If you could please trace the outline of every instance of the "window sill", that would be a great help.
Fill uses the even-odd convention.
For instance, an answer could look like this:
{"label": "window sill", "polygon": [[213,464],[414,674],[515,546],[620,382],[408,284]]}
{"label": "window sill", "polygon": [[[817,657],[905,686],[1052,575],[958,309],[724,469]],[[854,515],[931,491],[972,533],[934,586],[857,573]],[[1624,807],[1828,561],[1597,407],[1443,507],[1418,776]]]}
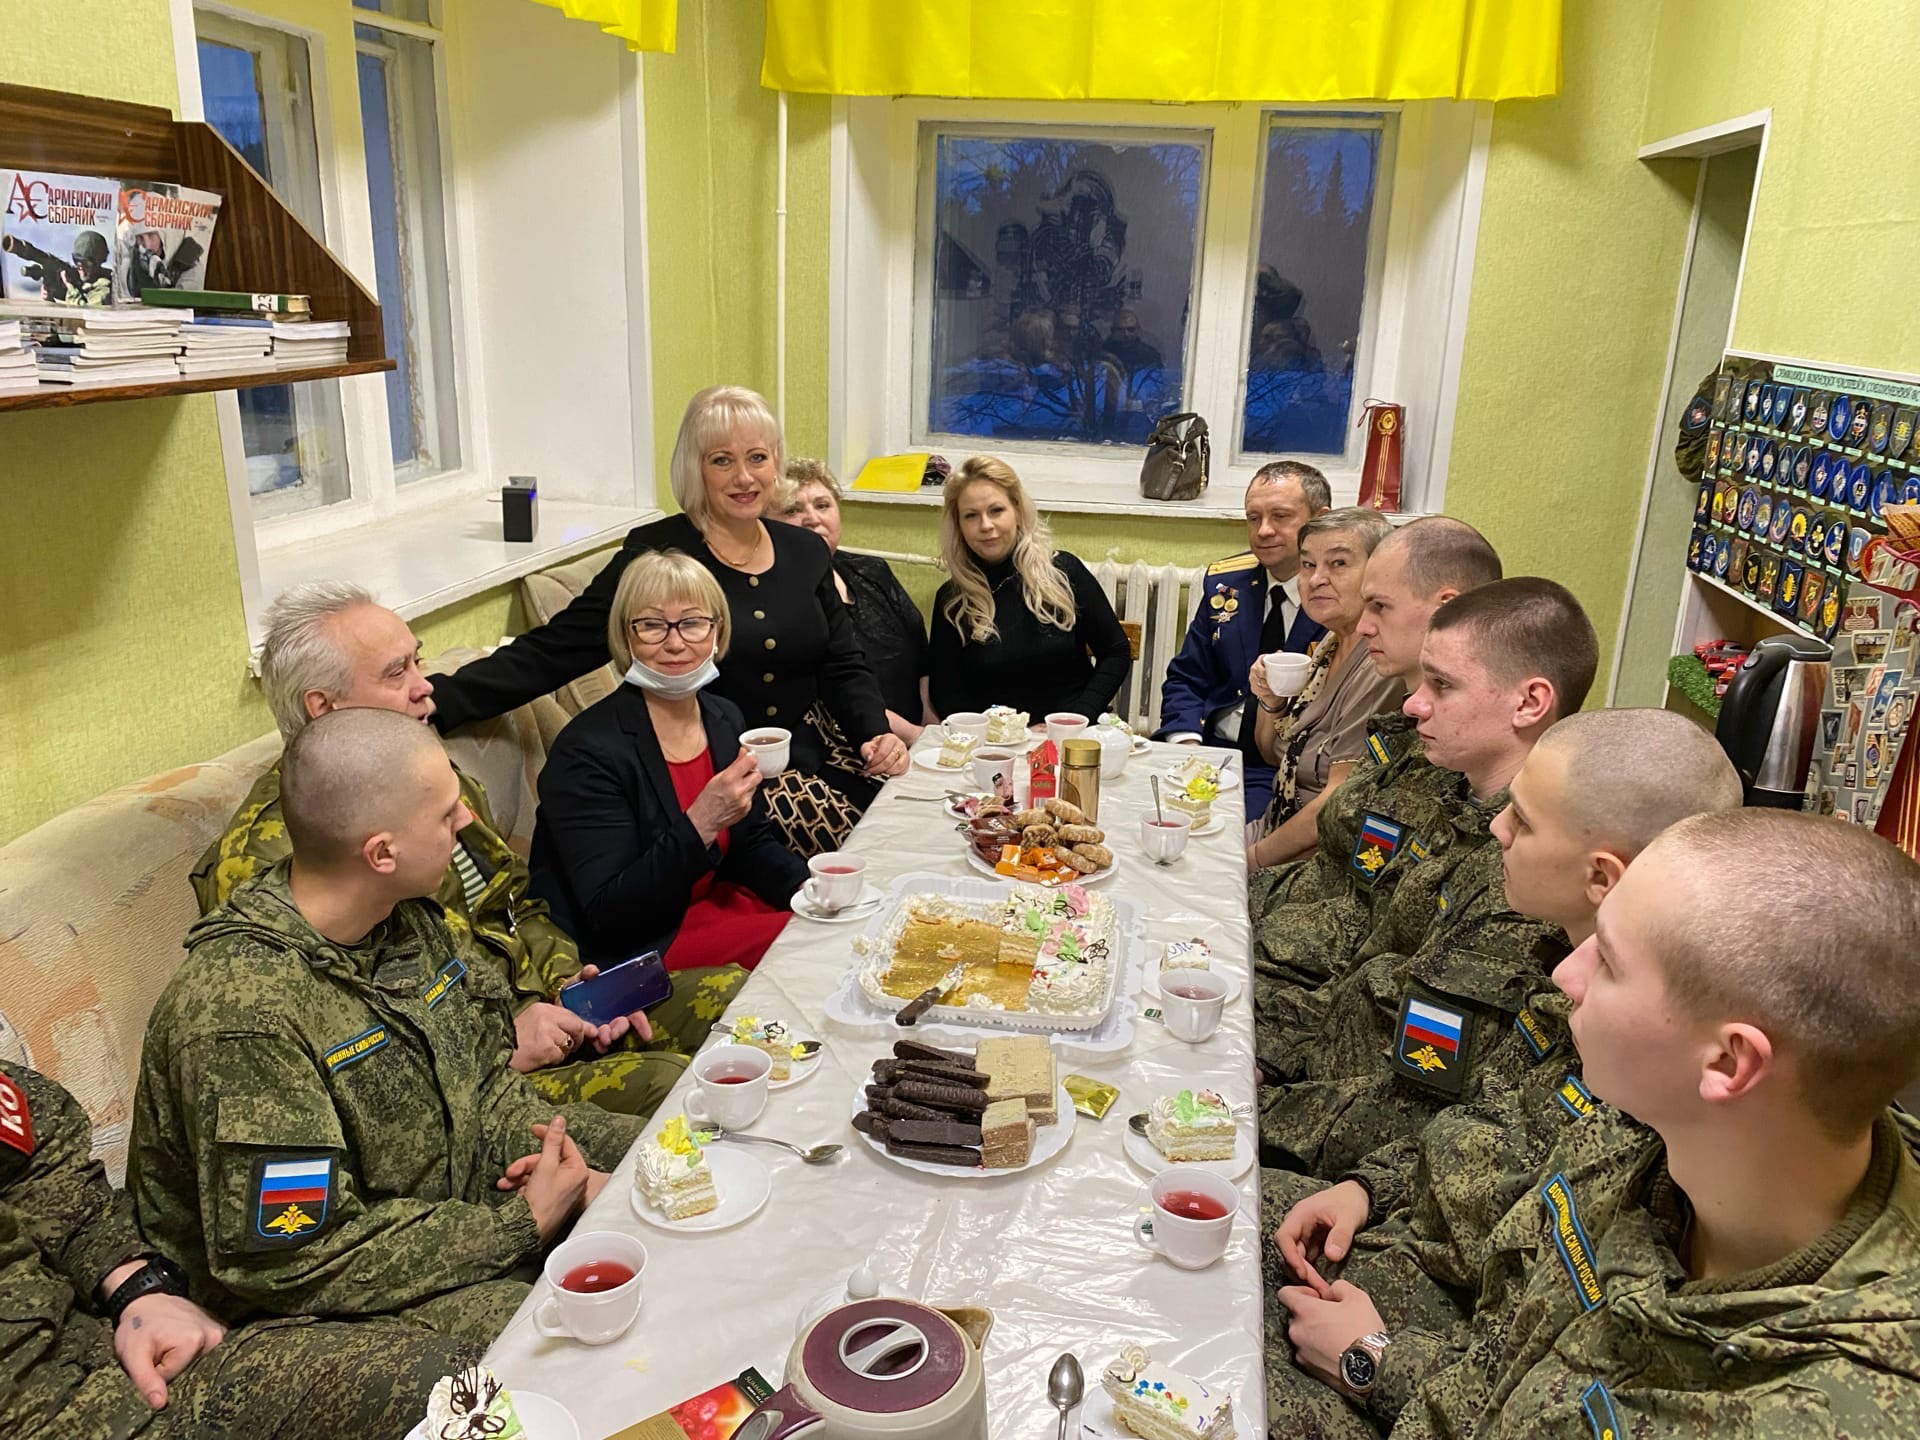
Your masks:
{"label": "window sill", "polygon": [[[1240,487],[1223,487],[1215,480],[1201,498],[1180,502],[1160,502],[1135,496],[1130,499],[1103,499],[1053,495],[1037,490],[1033,494],[1035,504],[1042,512],[1055,513],[1150,516],[1158,518],[1244,521],[1244,509]],[[848,502],[939,508],[943,501],[940,488],[925,487],[915,492],[847,491]]]}
{"label": "window sill", "polygon": [[[531,573],[619,541],[632,526],[660,516],[659,509],[559,500],[540,500],[537,536],[530,544],[503,541],[498,493],[492,495],[459,497],[346,529],[319,539],[262,547],[259,553],[260,595],[265,603],[293,584],[316,579],[340,579],[362,584],[406,619],[414,619]],[[249,616],[251,637],[257,645],[262,632],[262,616]]]}

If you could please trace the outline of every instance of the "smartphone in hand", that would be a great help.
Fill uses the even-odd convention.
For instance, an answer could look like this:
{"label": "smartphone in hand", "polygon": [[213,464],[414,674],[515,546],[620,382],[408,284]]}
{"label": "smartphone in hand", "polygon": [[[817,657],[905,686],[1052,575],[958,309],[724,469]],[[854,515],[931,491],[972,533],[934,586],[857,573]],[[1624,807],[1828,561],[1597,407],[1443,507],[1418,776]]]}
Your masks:
{"label": "smartphone in hand", "polygon": [[648,952],[603,970],[593,978],[565,986],[559,993],[560,1003],[570,1011],[596,1026],[650,1007],[666,999],[671,992],[671,979],[659,952]]}

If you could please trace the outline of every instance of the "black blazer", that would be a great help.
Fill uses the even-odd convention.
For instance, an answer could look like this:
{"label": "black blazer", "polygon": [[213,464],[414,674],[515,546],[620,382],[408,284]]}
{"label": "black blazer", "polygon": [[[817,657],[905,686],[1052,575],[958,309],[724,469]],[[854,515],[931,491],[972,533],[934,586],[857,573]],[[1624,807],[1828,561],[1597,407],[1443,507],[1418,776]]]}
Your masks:
{"label": "black blazer", "polygon": [[[614,693],[585,710],[560,732],[538,779],[539,804],[530,855],[531,893],[547,901],[556,922],[576,937],[584,960],[605,966],[653,949],[665,952],[685,916],[692,886],[705,874],[742,885],[782,909],[809,874],[804,861],[783,845],[758,794],[748,815],[732,827],[724,861],[717,844],[707,845],[680,807],[642,690],[623,682]],[[738,756],[743,719],[734,704],[705,690],[698,698],[716,774]]]}

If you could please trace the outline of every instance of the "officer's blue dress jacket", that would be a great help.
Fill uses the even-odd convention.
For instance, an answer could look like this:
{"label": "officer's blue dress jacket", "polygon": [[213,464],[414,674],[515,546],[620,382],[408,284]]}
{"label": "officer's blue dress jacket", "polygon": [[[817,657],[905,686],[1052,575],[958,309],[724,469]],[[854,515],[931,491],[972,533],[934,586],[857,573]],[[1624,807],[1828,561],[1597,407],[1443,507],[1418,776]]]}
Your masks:
{"label": "officer's blue dress jacket", "polygon": [[[1182,647],[1168,667],[1163,685],[1161,725],[1156,738],[1179,732],[1198,733],[1206,743],[1236,747],[1216,734],[1213,717],[1228,707],[1243,707],[1248,697],[1247,675],[1260,650],[1260,637],[1266,606],[1267,573],[1250,551],[1212,563],[1204,578],[1204,592]],[[1274,769],[1261,760],[1249,726],[1243,725],[1241,742],[1247,819],[1259,818],[1268,807],[1274,782]],[[1298,609],[1284,644],[1286,651],[1304,652],[1325,633],[1324,628]]]}

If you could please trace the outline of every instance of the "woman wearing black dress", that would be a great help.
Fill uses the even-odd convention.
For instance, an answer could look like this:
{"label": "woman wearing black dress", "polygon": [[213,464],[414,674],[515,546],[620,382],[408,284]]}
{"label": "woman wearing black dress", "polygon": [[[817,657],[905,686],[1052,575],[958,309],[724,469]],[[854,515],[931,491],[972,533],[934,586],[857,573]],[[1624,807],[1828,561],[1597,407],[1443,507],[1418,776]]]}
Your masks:
{"label": "woman wearing black dress", "polygon": [[791,769],[765,787],[769,810],[790,845],[803,855],[838,847],[885,777],[905,772],[908,749],[887,725],[884,703],[834,582],[830,553],[820,539],[802,529],[760,519],[783,465],[781,431],[761,395],[741,387],[717,386],[694,395],[683,417],[671,462],[672,486],[683,512],[636,528],[584,592],[553,619],[436,685],[436,724],[444,731],[504,712],[606,663],[607,618],[621,575],[634,556],[656,550],[681,549],[713,573],[730,604],[733,641],[712,690],[738,706],[748,726],[776,726],[792,731]]}
{"label": "woman wearing black dress", "polygon": [[1107,598],[1083,563],[1071,553],[1054,549],[1051,534],[1013,470],[997,458],[973,456],[945,482],[940,532],[942,556],[951,576],[936,596],[930,636],[929,685],[934,712],[978,711],[999,703],[1024,711],[1037,720],[1049,712],[1068,711],[1094,718],[1110,706],[1130,666],[1130,646]]}
{"label": "woman wearing black dress", "polygon": [[838,481],[822,461],[797,456],[788,462],[775,510],[779,518],[817,533],[832,552],[836,586],[852,617],[855,630],[879,682],[893,733],[910,745],[919,738],[926,720],[927,638],[925,620],[884,559],[841,550],[841,491]]}

